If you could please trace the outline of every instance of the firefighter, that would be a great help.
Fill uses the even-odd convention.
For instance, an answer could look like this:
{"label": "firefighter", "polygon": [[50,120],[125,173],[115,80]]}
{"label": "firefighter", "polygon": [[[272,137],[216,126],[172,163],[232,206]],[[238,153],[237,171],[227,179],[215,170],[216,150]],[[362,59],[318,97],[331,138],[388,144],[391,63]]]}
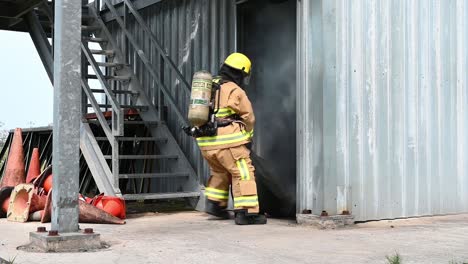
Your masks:
{"label": "firefighter", "polygon": [[219,76],[213,81],[220,86],[215,95],[215,114],[218,126],[216,136],[202,136],[196,138],[198,144],[204,157],[209,164],[211,174],[205,190],[206,201],[206,212],[217,217],[228,218],[230,214],[226,211],[229,195],[229,188],[231,185],[234,202],[235,223],[239,225],[256,224],[266,224],[267,220],[264,214],[259,214],[259,205],[254,171],[255,169],[250,158],[250,147],[254,130],[255,118],[251,103],[242,87],[248,84],[251,72],[251,61],[242,53],[233,53],[227,57],[219,72]]}

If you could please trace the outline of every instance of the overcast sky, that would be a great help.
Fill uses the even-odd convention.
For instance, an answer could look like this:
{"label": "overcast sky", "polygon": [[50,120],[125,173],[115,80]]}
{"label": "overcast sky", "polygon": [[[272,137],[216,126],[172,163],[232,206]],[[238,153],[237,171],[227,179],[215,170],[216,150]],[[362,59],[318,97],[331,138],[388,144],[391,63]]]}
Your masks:
{"label": "overcast sky", "polygon": [[0,108],[0,121],[4,123],[7,129],[12,129],[16,127],[31,127],[44,126],[52,123],[53,92],[51,83],[33,44],[29,34],[6,31],[0,31]]}

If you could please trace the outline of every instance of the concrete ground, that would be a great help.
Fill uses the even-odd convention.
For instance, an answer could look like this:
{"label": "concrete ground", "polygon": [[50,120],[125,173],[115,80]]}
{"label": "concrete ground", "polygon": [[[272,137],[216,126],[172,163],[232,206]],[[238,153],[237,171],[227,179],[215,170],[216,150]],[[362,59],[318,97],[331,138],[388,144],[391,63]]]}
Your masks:
{"label": "concrete ground", "polygon": [[206,215],[196,212],[184,212],[173,214],[157,214],[129,219],[126,225],[121,226],[81,224],[82,228],[91,227],[102,235],[102,239],[110,244],[110,248],[97,252],[75,253],[31,253],[17,250],[16,247],[28,243],[28,232],[35,230],[39,223],[29,223],[21,224],[8,222],[4,219],[0,219],[0,257],[7,260],[16,257],[15,263],[70,263],[74,264],[85,263],[89,264],[126,263],[256,263],[386,263],[385,256],[398,252],[403,258],[403,263],[459,263],[468,262],[468,215],[444,216],[402,220],[372,222],[356,225],[350,228],[335,230],[318,230],[311,227],[296,226],[292,221],[270,219],[267,226],[235,226],[232,220],[207,220]]}

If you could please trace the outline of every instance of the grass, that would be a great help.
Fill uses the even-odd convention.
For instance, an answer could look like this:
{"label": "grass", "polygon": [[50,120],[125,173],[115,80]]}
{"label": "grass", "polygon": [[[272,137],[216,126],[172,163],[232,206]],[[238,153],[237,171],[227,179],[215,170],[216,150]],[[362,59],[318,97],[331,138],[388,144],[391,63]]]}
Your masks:
{"label": "grass", "polygon": [[400,255],[396,252],[394,255],[390,256],[386,256],[386,261],[387,259],[388,264],[401,264],[402,259]]}
{"label": "grass", "polygon": [[[395,254],[390,256],[386,256],[387,263],[390,264],[402,264],[402,259],[401,254],[400,256],[398,252],[395,252]],[[450,264],[468,264],[468,262],[465,261],[461,262],[453,260],[448,263]]]}

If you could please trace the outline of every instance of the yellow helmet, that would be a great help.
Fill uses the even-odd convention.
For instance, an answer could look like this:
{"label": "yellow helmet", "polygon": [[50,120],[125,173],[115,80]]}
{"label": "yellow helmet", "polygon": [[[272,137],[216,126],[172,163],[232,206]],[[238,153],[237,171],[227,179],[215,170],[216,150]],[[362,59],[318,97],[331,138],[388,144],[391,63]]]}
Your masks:
{"label": "yellow helmet", "polygon": [[224,63],[232,68],[240,70],[247,74],[250,74],[251,68],[251,62],[249,58],[243,54],[241,53],[233,53],[227,57]]}

